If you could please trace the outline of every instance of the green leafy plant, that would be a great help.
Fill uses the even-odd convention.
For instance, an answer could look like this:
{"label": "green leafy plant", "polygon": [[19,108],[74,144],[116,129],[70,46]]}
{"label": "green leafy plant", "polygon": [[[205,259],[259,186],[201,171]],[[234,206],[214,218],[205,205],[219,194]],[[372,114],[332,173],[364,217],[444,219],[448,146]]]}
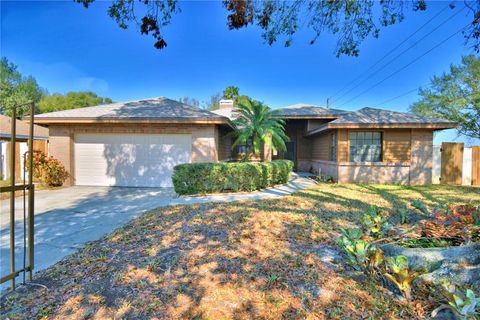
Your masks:
{"label": "green leafy plant", "polygon": [[[456,65],[451,65],[450,70],[440,75],[432,76],[431,83],[424,87],[419,89],[420,100],[410,106],[410,110],[417,114],[451,120],[459,124],[457,129],[460,134],[474,138],[480,138],[480,128],[479,124],[480,114],[480,108],[478,108],[478,84],[480,81],[480,55],[468,55],[462,57],[461,63]],[[480,37],[480,33],[477,29],[478,38]],[[480,43],[476,48],[480,50]],[[476,20],[480,15],[478,11]],[[476,25],[479,26],[477,19]]]}
{"label": "green leafy plant", "polygon": [[378,237],[379,235],[387,225],[386,217],[382,214],[381,209],[375,206],[370,206],[367,212],[363,216],[361,221],[363,227],[367,234],[373,236]]}
{"label": "green leafy plant", "polygon": [[363,231],[359,228],[340,228],[342,235],[346,237],[348,240],[352,241],[360,239],[363,235]]}
{"label": "green leafy plant", "polygon": [[318,182],[329,183],[335,182],[334,181],[333,177],[329,175],[319,174],[320,175],[312,176],[312,179]]}
{"label": "green leafy plant", "polygon": [[64,166],[56,159],[52,157],[47,156],[42,152],[36,150],[33,154],[33,174],[34,178],[51,187],[61,186],[65,182],[69,175]]}
{"label": "green leafy plant", "polygon": [[429,215],[429,212],[425,205],[422,201],[418,200],[413,200],[415,201],[412,201],[411,205],[418,210],[427,215]]}
{"label": "green leafy plant", "polygon": [[345,251],[350,265],[357,270],[362,270],[370,274],[375,273],[383,262],[383,255],[382,251],[368,242],[359,238],[363,235],[362,234],[360,229],[342,229],[343,234],[338,241],[340,245]]}
{"label": "green leafy plant", "polygon": [[426,238],[417,238],[419,239],[413,238],[415,239],[411,239],[405,240],[399,243],[402,247],[411,248],[430,248],[447,247],[452,245],[454,244],[449,241],[444,239]]}
{"label": "green leafy plant", "polygon": [[366,267],[366,271],[371,275],[377,274],[380,273],[381,268],[385,260],[382,250],[373,246],[372,246],[370,250],[369,250]]}
{"label": "green leafy plant", "polygon": [[366,241],[358,239],[354,240],[351,240],[344,236],[339,239],[340,246],[344,249],[347,254],[347,256],[349,263],[354,269],[359,270],[366,268],[370,248],[370,244]]}
{"label": "green leafy plant", "polygon": [[147,263],[147,267],[149,271],[154,271],[158,269],[161,263],[161,260],[158,258],[154,258]]}
{"label": "green leafy plant", "polygon": [[252,163],[250,162],[226,163],[228,162],[210,163],[193,163],[183,164],[175,166],[172,178],[175,192],[182,195],[189,194],[200,194],[231,191],[235,192],[242,191],[252,191],[287,182],[293,169],[293,162],[289,160],[275,160],[271,162]]}
{"label": "green leafy plant", "polygon": [[480,319],[479,314],[480,302],[480,298],[476,296],[474,292],[470,289],[462,290],[458,288],[454,285],[447,282],[442,285],[442,293],[447,303],[448,304],[443,304],[432,312],[432,317],[435,317],[440,310],[445,309],[449,309],[453,312],[457,319],[465,320],[472,319]]}
{"label": "green leafy plant", "polygon": [[392,258],[387,259],[387,272],[383,275],[388,279],[399,289],[407,300],[411,300],[412,294],[412,283],[424,272],[418,271],[414,271],[410,269],[408,262],[408,257],[400,255]]}
{"label": "green leafy plant", "polygon": [[399,208],[397,211],[399,215],[400,219],[400,224],[406,224],[408,221],[408,210],[405,208]]}
{"label": "green leafy plant", "polygon": [[232,145],[232,149],[239,145],[251,144],[251,152],[255,155],[262,155],[261,149],[265,145],[269,145],[274,150],[286,151],[286,146],[285,142],[290,141],[284,130],[285,121],[278,116],[278,112],[269,108],[269,107],[258,101],[248,98],[238,100],[234,111],[237,117],[232,123],[235,131],[231,132],[235,139]]}

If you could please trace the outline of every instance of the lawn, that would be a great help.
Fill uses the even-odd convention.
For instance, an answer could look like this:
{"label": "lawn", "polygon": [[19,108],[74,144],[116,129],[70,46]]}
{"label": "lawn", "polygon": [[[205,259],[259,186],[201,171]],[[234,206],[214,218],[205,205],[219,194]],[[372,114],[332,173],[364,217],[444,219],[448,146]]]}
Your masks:
{"label": "lawn", "polygon": [[[6,200],[10,198],[10,192],[6,192],[4,193],[0,193],[0,200]],[[9,186],[10,186],[11,181],[9,180],[0,180],[0,187]],[[23,195],[23,191],[15,191],[15,197],[17,197]],[[15,183],[19,184],[22,184],[24,180],[20,180]]]}
{"label": "lawn", "polygon": [[[35,184],[35,188],[38,192],[38,190],[52,190],[61,188],[63,187],[51,187],[41,183],[37,183]],[[3,192],[5,193],[0,193],[0,200],[6,200],[10,199],[10,192]],[[10,180],[0,180],[0,187],[10,186],[11,182]],[[15,197],[18,197],[23,196],[23,191],[19,190],[20,191],[15,191]],[[22,184],[25,182],[22,180],[18,180],[17,179],[16,184]]]}
{"label": "lawn", "polygon": [[324,319],[413,319],[426,317],[435,306],[434,302],[419,298],[409,302],[398,300],[382,286],[368,282],[366,278],[350,270],[339,257],[340,249],[336,242],[339,227],[357,226],[364,211],[373,204],[386,209],[393,216],[397,207],[404,206],[412,210],[410,203],[417,198],[432,206],[448,202],[480,204],[480,189],[471,188],[438,186],[413,187],[386,185],[348,185],[322,184],[316,187],[281,199],[258,201],[166,207],[151,211],[102,239],[91,243],[77,253],[36,275],[35,282],[47,285],[49,292],[37,287],[6,296],[1,302],[2,316],[11,318],[98,319],[112,318],[167,319]]}

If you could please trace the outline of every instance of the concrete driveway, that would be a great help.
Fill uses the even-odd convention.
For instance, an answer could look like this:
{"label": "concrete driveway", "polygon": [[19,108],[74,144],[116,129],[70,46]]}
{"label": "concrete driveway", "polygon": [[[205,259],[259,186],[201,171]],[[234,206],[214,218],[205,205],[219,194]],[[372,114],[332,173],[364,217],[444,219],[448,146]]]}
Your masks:
{"label": "concrete driveway", "polygon": [[[35,197],[35,272],[44,269],[52,265],[90,241],[96,240],[122,226],[132,219],[139,216],[147,210],[169,205],[214,202],[225,202],[243,200],[254,200],[281,197],[316,184],[313,180],[294,175],[288,184],[250,193],[241,193],[186,197],[178,197],[171,188],[133,188],[111,187],[73,187],[48,191],[37,191]],[[0,201],[0,276],[6,276],[9,272],[9,200]],[[15,258],[17,269],[22,268],[23,258],[23,197],[17,197],[16,202],[15,242],[16,242]],[[5,288],[8,283],[0,285],[0,289]]]}
{"label": "concrete driveway", "polygon": [[[76,250],[87,242],[98,239],[148,210],[167,204],[176,196],[172,188],[127,188],[95,187],[73,187],[51,191],[38,191],[35,196],[35,271],[41,270],[55,263]],[[9,273],[9,200],[0,202],[0,275],[3,276]],[[16,244],[15,257],[17,268],[21,268],[23,261],[23,197],[16,197],[16,205],[15,240]]]}

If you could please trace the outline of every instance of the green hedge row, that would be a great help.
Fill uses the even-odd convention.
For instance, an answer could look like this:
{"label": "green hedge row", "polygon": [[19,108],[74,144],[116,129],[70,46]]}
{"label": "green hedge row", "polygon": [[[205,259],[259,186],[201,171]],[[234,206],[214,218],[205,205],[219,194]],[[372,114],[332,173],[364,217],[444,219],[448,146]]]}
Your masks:
{"label": "green hedge row", "polygon": [[293,162],[289,160],[275,160],[271,162],[261,162],[257,163],[247,162],[238,162],[198,163],[193,163],[183,164],[175,166],[172,178],[175,192],[182,195],[201,194],[207,193],[224,192],[252,191],[287,182],[293,167]]}

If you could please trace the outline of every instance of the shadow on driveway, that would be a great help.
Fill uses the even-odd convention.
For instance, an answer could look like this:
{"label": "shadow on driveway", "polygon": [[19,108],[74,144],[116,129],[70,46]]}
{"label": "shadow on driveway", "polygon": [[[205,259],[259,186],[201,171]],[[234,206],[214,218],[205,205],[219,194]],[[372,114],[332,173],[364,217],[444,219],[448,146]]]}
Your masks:
{"label": "shadow on driveway", "polygon": [[[122,226],[130,220],[137,217],[147,210],[168,204],[176,196],[172,188],[132,188],[110,187],[73,187],[63,189],[36,193],[35,203],[35,271],[43,269],[55,263],[90,241],[96,240]],[[0,239],[0,276],[8,275],[10,262],[9,253],[9,239],[8,210],[2,200]],[[15,220],[15,257],[17,269],[21,268],[23,263],[23,220]],[[22,197],[17,199],[17,211],[16,216],[21,216],[22,208]],[[3,289],[4,283],[0,288]]]}
{"label": "shadow on driveway", "polygon": [[[66,256],[71,254],[88,242],[96,240],[122,226],[132,219],[139,216],[148,210],[170,205],[182,205],[213,202],[224,202],[254,200],[277,198],[285,196],[297,191],[317,185],[314,181],[293,174],[289,183],[254,192],[209,195],[203,196],[178,197],[172,188],[138,188],[116,187],[85,187],[77,186],[63,189],[48,191],[42,191],[35,194],[35,272],[44,269],[56,263]],[[2,201],[0,205],[0,277],[9,274],[9,234],[8,201]],[[15,227],[15,259],[16,269],[20,269],[23,265],[23,238],[22,197],[18,197]],[[5,288],[9,283],[0,285],[0,290]]]}

